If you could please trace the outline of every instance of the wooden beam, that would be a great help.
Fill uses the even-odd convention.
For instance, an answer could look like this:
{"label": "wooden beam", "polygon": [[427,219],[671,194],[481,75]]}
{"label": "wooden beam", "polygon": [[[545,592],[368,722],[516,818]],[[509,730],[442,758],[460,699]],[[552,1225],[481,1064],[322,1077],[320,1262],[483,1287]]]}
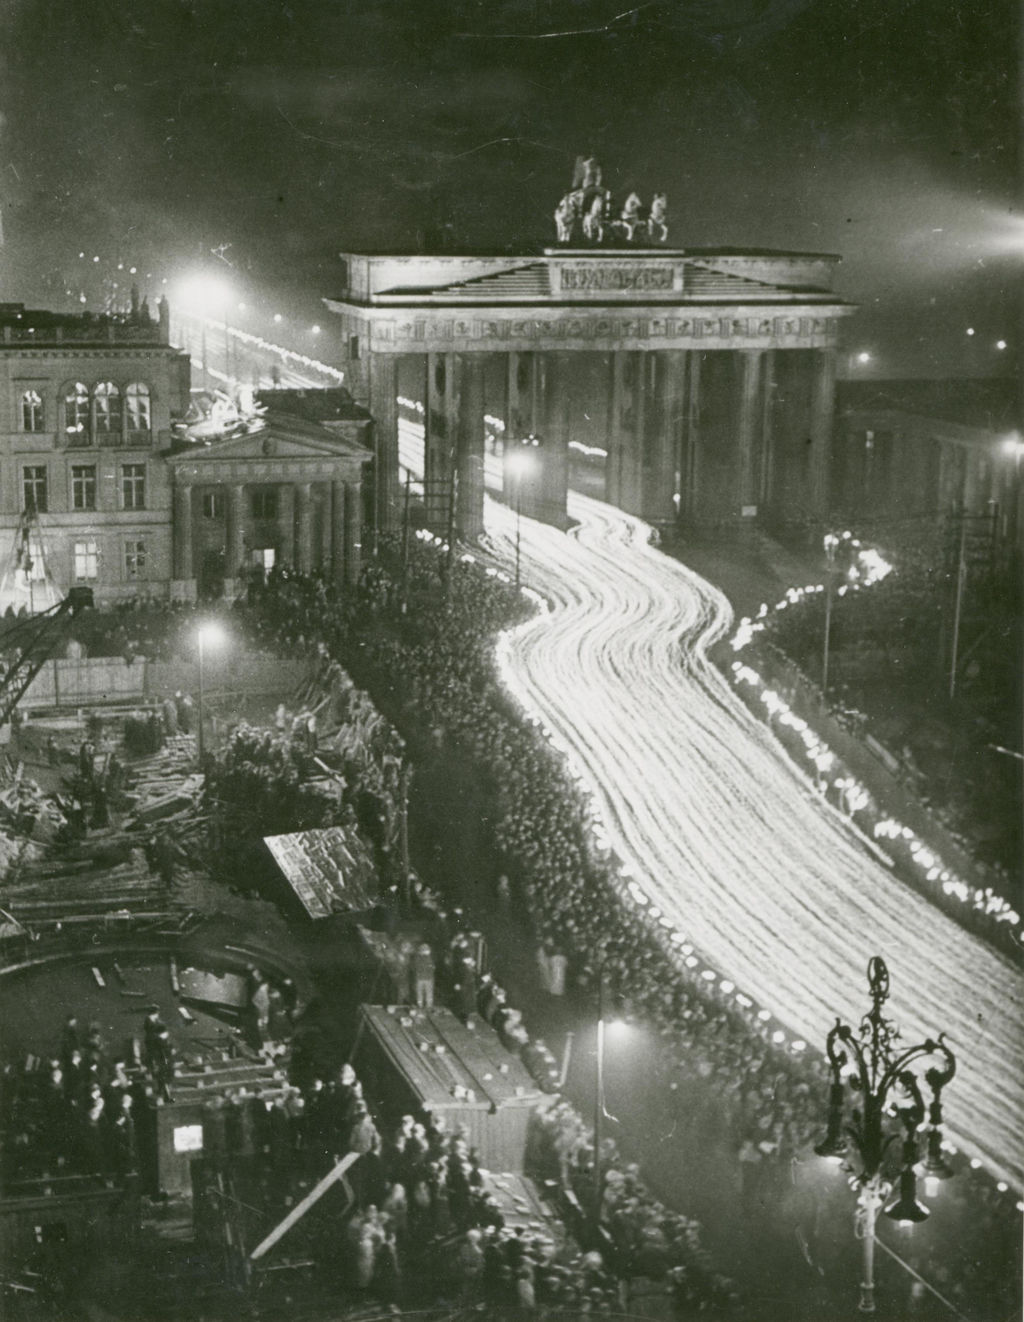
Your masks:
{"label": "wooden beam", "polygon": [[305,1214],[322,1197],[325,1192],[339,1180],[343,1181],[350,1199],[354,1197],[351,1187],[344,1178],[345,1173],[359,1157],[359,1153],[351,1152],[346,1154],[261,1242],[249,1255],[249,1260],[255,1262],[269,1251]]}

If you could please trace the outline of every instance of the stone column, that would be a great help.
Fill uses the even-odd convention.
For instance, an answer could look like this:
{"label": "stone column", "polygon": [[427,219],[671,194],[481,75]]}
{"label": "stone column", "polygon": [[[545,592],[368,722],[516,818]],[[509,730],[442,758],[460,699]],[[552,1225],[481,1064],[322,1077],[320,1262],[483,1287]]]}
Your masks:
{"label": "stone column", "polygon": [[538,404],[543,410],[543,422],[539,431],[542,443],[539,449],[540,471],[534,485],[535,497],[530,502],[530,514],[563,529],[567,524],[568,450],[571,428],[571,379],[572,353],[557,351],[539,355],[538,385],[542,393]]}
{"label": "stone column", "polygon": [[367,365],[369,407],[374,419],[375,487],[375,517],[378,530],[387,531],[399,527],[401,522],[401,502],[399,492],[398,468],[397,357],[393,355],[370,353]]}
{"label": "stone column", "polygon": [[622,415],[626,391],[626,362],[623,351],[613,351],[609,356],[609,399],[607,411],[605,479],[605,499],[611,504],[618,506],[621,502],[623,438],[622,433]]}
{"label": "stone column", "polygon": [[458,483],[456,517],[456,535],[463,540],[474,540],[483,532],[484,471],[485,453],[483,416],[485,411],[485,373],[486,354],[458,354],[460,392],[457,432],[457,451]]}
{"label": "stone column", "polygon": [[823,519],[827,515],[829,451],[834,417],[836,367],[835,350],[829,349],[815,352],[815,366],[811,392],[810,419],[810,468],[808,476],[808,500],[811,513]]}
{"label": "stone column", "polygon": [[234,580],[243,575],[244,543],[244,488],[241,483],[229,484],[226,489],[226,523],[225,564],[226,578]]}
{"label": "stone column", "polygon": [[278,498],[278,511],[277,524],[279,539],[280,563],[293,567],[295,566],[295,489],[291,483],[283,483],[277,486]]}
{"label": "stone column", "polygon": [[697,511],[697,485],[700,474],[699,458],[700,449],[702,389],[702,355],[698,350],[688,351],[687,387],[684,414],[684,428],[681,466],[680,516],[688,520],[694,519]]}
{"label": "stone column", "polygon": [[362,503],[362,490],[361,481],[343,483],[344,517],[344,574],[346,587],[354,588],[358,582],[361,568]]}
{"label": "stone column", "polygon": [[330,547],[330,561],[334,582],[340,587],[346,580],[346,484],[343,480],[336,478],[331,481],[329,524],[331,532]]}
{"label": "stone column", "polygon": [[656,360],[650,351],[621,351],[614,354],[618,361],[612,371],[617,379],[613,393],[618,399],[617,419],[613,423],[615,433],[617,485],[617,505],[628,513],[642,515],[644,444],[648,412],[654,394],[650,378]]}
{"label": "stone column", "polygon": [[644,411],[642,444],[639,448],[642,458],[640,514],[645,518],[658,523],[672,523],[676,517],[675,500],[685,393],[686,351],[674,350],[650,352],[644,373],[649,384],[645,390],[647,406]]}
{"label": "stone column", "polygon": [[328,482],[318,482],[314,488],[314,500],[320,536],[317,557],[317,565],[326,573],[332,569],[331,486]]}
{"label": "stone column", "polygon": [[188,485],[175,485],[173,501],[173,556],[175,580],[184,581],[192,580],[193,574],[192,488]]}
{"label": "stone column", "polygon": [[446,535],[455,442],[455,421],[457,417],[457,388],[455,354],[430,353],[426,355],[426,388],[424,394],[424,453],[425,507],[428,525],[433,532]]}
{"label": "stone column", "polygon": [[296,566],[301,573],[307,574],[311,572],[313,566],[312,521],[312,501],[311,484],[306,482],[296,484],[295,491],[297,530],[296,551]]}
{"label": "stone column", "polygon": [[761,400],[761,432],[759,446],[759,463],[756,478],[757,503],[759,507],[759,514],[763,516],[766,507],[770,506],[773,478],[773,431],[775,408],[775,383],[776,361],[775,350],[768,350],[763,353],[762,368],[763,386]]}
{"label": "stone column", "polygon": [[750,508],[757,506],[757,489],[755,483],[755,450],[758,427],[763,415],[760,398],[762,350],[743,350],[738,353],[739,381],[737,395],[737,415],[736,419],[737,461],[736,492],[737,513],[741,514],[744,507]]}

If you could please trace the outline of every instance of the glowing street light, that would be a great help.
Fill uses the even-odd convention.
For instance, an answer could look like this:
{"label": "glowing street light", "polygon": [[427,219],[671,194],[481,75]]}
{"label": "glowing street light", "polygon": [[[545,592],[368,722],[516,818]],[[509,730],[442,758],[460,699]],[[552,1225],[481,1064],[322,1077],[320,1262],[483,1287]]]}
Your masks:
{"label": "glowing street light", "polygon": [[209,622],[199,626],[197,633],[198,655],[198,693],[197,716],[197,746],[199,766],[201,770],[204,763],[204,654],[207,646],[220,647],[226,640],[226,633],[217,622]]}
{"label": "glowing street light", "polygon": [[996,342],[996,346],[997,350],[1002,351],[1007,348],[1007,342],[1003,339],[1001,339]]}
{"label": "glowing street light", "polygon": [[862,364],[866,364],[871,361],[871,354],[865,350],[857,354],[857,361]]}
{"label": "glowing street light", "polygon": [[273,320],[275,324],[280,324],[283,320],[283,316],[279,313],[275,313],[273,316]]}
{"label": "glowing street light", "polygon": [[594,1184],[594,1226],[600,1226],[603,1191],[603,1175],[602,1152],[604,1120],[608,1115],[605,1105],[604,1073],[606,1032],[618,1035],[628,1031],[628,1026],[622,1020],[612,1019],[606,1023],[604,1012],[604,971],[602,966],[598,975],[598,1016],[597,1020],[593,1174]]}
{"label": "glowing street light", "polygon": [[[892,1191],[892,1182],[885,1177],[886,1156],[897,1134],[885,1134],[886,1119],[893,1116],[903,1131],[898,1187],[900,1196],[884,1210],[891,1219],[910,1227],[927,1219],[929,1210],[917,1201],[918,1131],[926,1120],[922,1084],[930,1090],[926,1155],[923,1168],[924,1177],[936,1182],[953,1175],[942,1154],[942,1091],[956,1075],[956,1059],[941,1035],[910,1047],[901,1047],[899,1029],[882,1012],[889,993],[889,974],[883,958],[874,956],[867,965],[872,1007],[856,1031],[838,1019],[827,1036],[826,1051],[832,1074],[826,1137],[814,1150],[820,1156],[855,1163],[846,1165],[858,1190],[855,1230],[863,1245],[863,1272],[859,1310],[874,1313],[874,1248],[877,1216]],[[849,1085],[856,1103],[849,1121],[844,1123],[845,1081]],[[934,1063],[922,1073],[910,1067],[930,1057]]]}
{"label": "glowing street light", "polygon": [[972,338],[975,334],[975,329],[972,327],[968,327],[966,330],[966,335]]}
{"label": "glowing street light", "polygon": [[219,274],[198,272],[186,277],[175,286],[174,293],[175,300],[187,311],[201,320],[201,356],[205,386],[209,385],[208,374],[207,321],[219,321],[223,323],[224,343],[225,377],[231,378],[230,350],[228,312],[233,296],[232,288]]}
{"label": "glowing street light", "polygon": [[505,468],[512,481],[514,490],[516,519],[515,565],[515,587],[520,587],[522,494],[524,480],[537,470],[538,460],[535,452],[541,445],[541,438],[531,433],[526,437],[511,443],[505,454]]}

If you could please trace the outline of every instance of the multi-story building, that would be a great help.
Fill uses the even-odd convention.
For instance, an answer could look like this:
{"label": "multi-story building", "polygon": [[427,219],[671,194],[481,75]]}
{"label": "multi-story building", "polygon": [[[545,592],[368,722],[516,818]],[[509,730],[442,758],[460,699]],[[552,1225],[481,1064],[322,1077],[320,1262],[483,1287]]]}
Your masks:
{"label": "multi-story building", "polygon": [[166,302],[154,320],[144,306],[125,317],[72,316],[28,310],[19,304],[0,304],[0,558],[9,570],[19,528],[27,535],[28,557],[21,556],[20,571],[44,593],[48,581],[62,590],[83,583],[107,598],[129,596],[169,581],[171,574],[171,506],[168,469],[159,454],[170,447],[172,419],[183,417],[189,401],[189,359],[169,343]]}
{"label": "multi-story building", "polygon": [[272,393],[263,417],[251,428],[197,440],[184,425],[190,401],[189,355],[170,343],[168,306],[162,299],[156,319],[136,303],[127,315],[69,315],[29,310],[20,304],[0,304],[0,609],[11,602],[39,609],[77,585],[89,585],[101,602],[139,595],[189,597],[232,590],[249,570],[284,562],[307,571],[323,566],[340,580],[353,581],[359,566],[363,464],[371,457],[363,442],[370,416],[342,390]]}

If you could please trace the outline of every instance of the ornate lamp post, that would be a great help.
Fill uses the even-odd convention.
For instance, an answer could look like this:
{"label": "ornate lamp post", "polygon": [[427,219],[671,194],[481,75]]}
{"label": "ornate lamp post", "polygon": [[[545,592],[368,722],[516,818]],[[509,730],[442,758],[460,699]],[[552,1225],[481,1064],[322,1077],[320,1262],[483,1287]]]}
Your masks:
{"label": "ornate lamp post", "polygon": [[[926,1112],[922,1083],[930,1090],[926,1160],[923,1169],[929,1182],[952,1175],[941,1152],[942,1090],[954,1077],[957,1063],[942,1034],[901,1050],[898,1027],[882,1013],[889,994],[889,974],[883,959],[877,956],[869,960],[868,978],[873,1007],[856,1030],[838,1020],[827,1036],[826,1048],[831,1074],[827,1135],[815,1151],[822,1157],[844,1160],[858,1194],[855,1228],[863,1244],[863,1274],[859,1310],[874,1313],[874,1243],[877,1217],[894,1187],[887,1173],[894,1170],[886,1158],[899,1133],[885,1130],[902,1127],[902,1143],[898,1176],[898,1197],[884,1212],[898,1222],[911,1225],[925,1220],[930,1212],[917,1199],[918,1133],[925,1121]],[[844,1115],[847,1083],[853,1103],[848,1121]],[[929,1057],[935,1062],[922,1072],[917,1066]]]}

